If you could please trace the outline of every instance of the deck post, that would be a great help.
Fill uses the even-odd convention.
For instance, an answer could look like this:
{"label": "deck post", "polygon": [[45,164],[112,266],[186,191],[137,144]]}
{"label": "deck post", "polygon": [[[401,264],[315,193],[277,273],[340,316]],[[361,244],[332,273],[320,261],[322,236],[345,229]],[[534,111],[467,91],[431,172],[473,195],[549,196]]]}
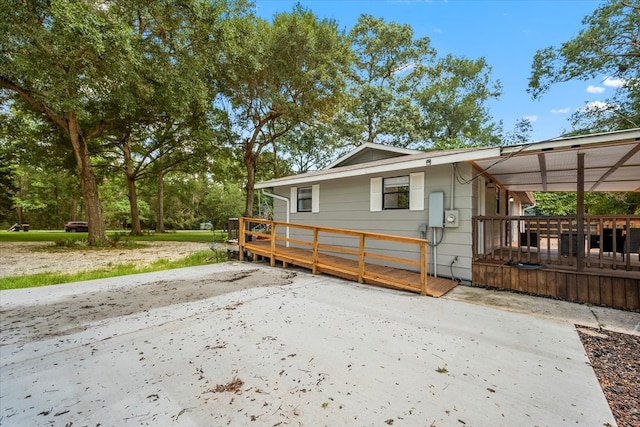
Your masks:
{"label": "deck post", "polygon": [[245,230],[245,226],[244,217],[240,217],[239,220],[239,232],[238,236],[239,252],[239,261],[243,261],[244,259],[244,254]]}
{"label": "deck post", "polygon": [[585,243],[584,224],[584,177],[584,161],[585,153],[579,153],[577,155],[577,219],[577,252],[576,256],[577,266],[577,272],[584,272]]}
{"label": "deck post", "polygon": [[421,295],[426,297],[427,293],[427,273],[426,275],[427,267],[427,245],[425,241],[420,244],[420,275]]}
{"label": "deck post", "polygon": [[318,270],[317,266],[319,257],[318,251],[319,245],[319,231],[317,227],[314,227],[313,232],[313,242],[312,265],[312,274],[317,274]]}
{"label": "deck post", "polygon": [[365,258],[365,236],[362,232],[360,235],[359,254],[359,262],[358,279],[358,283],[362,283],[364,282]]}
{"label": "deck post", "polygon": [[275,266],[276,256],[276,226],[275,222],[271,222],[271,230],[270,255],[270,266],[273,267]]}

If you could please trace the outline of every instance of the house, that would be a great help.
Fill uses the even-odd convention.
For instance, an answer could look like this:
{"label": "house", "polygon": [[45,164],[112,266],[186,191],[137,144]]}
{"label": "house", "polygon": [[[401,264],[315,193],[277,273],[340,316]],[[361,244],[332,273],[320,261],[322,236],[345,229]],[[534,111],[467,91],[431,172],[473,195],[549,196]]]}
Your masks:
{"label": "house", "polygon": [[[586,217],[583,211],[571,218],[523,217],[523,210],[534,203],[531,191],[578,191],[579,207],[585,191],[640,191],[640,129],[564,138],[512,146],[425,152],[368,143],[362,145],[322,170],[257,183],[256,188],[274,195],[274,219],[299,224],[383,233],[429,239],[429,274],[478,283],[511,289],[516,276],[521,273],[505,274],[508,269],[532,265],[538,270],[557,264],[553,271],[554,287],[582,276],[590,283],[597,282],[589,276],[611,277],[612,271],[622,277],[627,306],[640,308],[635,262],[630,255],[638,252],[639,248],[621,245],[622,237],[616,242],[623,252],[609,260],[603,250],[591,253],[587,237],[593,242],[608,229],[640,226],[640,218],[636,216],[601,218]],[[383,253],[409,259],[419,259],[418,250],[409,250],[383,241],[378,249]],[[344,238],[336,235],[330,243],[336,247],[354,245]],[[601,271],[588,272],[596,258]],[[498,276],[507,282],[495,283]],[[592,222],[585,229],[585,219]],[[620,237],[631,232],[622,231]]]}
{"label": "house", "polygon": [[[289,222],[320,226],[370,231],[409,237],[426,238],[431,242],[430,274],[471,281],[472,241],[472,215],[484,214],[521,213],[522,205],[534,203],[529,192],[509,193],[475,173],[471,162],[481,157],[495,155],[496,148],[425,152],[369,143],[365,143],[322,170],[258,183],[256,189],[268,189],[277,195],[289,199]],[[285,204],[277,198],[274,202],[274,219],[286,220]],[[413,254],[403,253],[403,257],[418,257],[417,249]],[[455,216],[453,221],[445,221],[445,214]],[[396,252],[390,246],[388,253]],[[509,204],[510,196],[514,201]]]}

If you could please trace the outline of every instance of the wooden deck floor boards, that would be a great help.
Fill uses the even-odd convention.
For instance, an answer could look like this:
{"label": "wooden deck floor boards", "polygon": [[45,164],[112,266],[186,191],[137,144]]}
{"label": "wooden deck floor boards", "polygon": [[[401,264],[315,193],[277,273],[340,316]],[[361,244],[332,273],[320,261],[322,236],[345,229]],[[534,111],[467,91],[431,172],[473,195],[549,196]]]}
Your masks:
{"label": "wooden deck floor boards", "polygon": [[[420,273],[404,269],[383,266],[366,262],[365,269],[367,273],[363,278],[364,283],[420,293]],[[358,261],[325,253],[319,252],[316,267],[318,273],[323,273],[358,282],[359,265]],[[313,269],[313,252],[308,249],[293,247],[287,247],[283,245],[276,245],[276,251],[275,259],[285,264],[289,263],[309,269]],[[457,282],[444,278],[427,276],[427,295],[434,297],[441,297],[457,286]],[[270,258],[271,248],[271,242],[267,240],[260,240],[245,243],[244,248],[248,251],[263,257]]]}

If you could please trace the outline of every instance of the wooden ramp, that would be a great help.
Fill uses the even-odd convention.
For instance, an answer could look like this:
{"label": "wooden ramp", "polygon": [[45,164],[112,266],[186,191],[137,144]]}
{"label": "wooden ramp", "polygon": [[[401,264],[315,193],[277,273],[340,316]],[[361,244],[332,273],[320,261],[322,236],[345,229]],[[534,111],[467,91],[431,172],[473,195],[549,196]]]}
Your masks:
{"label": "wooden ramp", "polygon": [[[359,261],[324,253],[318,251],[314,269],[314,255],[312,250],[296,247],[287,247],[283,245],[272,245],[270,240],[257,240],[248,242],[243,245],[244,249],[254,255],[254,259],[258,256],[271,259],[273,254],[272,266],[275,261],[282,262],[284,267],[291,264],[309,269],[316,273],[323,273],[358,282],[360,269]],[[362,275],[362,283],[421,293],[421,273],[404,269],[388,267],[366,262],[363,269],[366,273]],[[457,282],[445,278],[426,276],[426,295],[434,297],[441,297],[457,286]]]}

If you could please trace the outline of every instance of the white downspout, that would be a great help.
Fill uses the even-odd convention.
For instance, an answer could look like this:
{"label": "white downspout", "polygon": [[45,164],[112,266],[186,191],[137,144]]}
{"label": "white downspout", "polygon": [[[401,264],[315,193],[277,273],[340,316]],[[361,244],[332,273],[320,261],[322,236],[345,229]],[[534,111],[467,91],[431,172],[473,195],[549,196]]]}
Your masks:
{"label": "white downspout", "polygon": [[[290,224],[290,201],[288,198],[261,190],[262,193],[266,196],[283,201],[286,203],[286,222]],[[286,227],[286,247],[289,247],[289,238],[290,232],[289,227]]]}

